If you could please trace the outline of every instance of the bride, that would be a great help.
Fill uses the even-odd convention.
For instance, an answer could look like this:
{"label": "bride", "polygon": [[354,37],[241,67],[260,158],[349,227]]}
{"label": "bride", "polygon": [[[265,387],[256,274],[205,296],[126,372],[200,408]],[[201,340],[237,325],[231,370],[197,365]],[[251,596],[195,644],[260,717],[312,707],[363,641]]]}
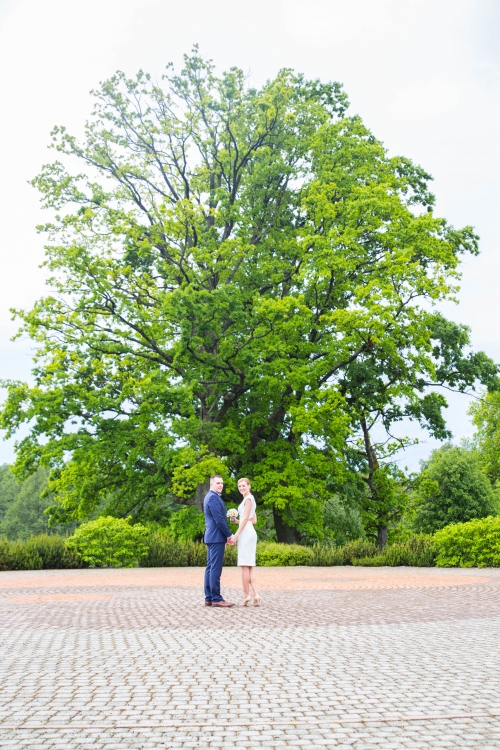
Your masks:
{"label": "bride", "polygon": [[238,489],[243,498],[238,508],[239,522],[239,528],[234,536],[238,546],[238,559],[237,564],[241,567],[244,596],[243,606],[247,606],[251,599],[250,594],[251,587],[255,606],[260,606],[260,597],[257,592],[255,574],[257,535],[254,526],[257,520],[255,515],[256,507],[256,502],[250,491],[250,481],[246,478],[241,478],[238,482]]}

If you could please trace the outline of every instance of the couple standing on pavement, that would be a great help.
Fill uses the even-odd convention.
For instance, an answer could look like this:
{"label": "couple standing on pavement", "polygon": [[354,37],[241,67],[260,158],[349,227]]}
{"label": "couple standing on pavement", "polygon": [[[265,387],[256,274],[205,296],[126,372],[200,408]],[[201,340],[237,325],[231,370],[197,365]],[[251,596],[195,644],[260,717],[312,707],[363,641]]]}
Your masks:
{"label": "couple standing on pavement", "polygon": [[260,598],[256,590],[255,577],[257,535],[254,526],[256,522],[256,502],[250,491],[250,482],[246,477],[238,480],[238,490],[244,498],[238,508],[239,520],[234,519],[239,525],[238,531],[233,534],[228,526],[226,508],[221,496],[223,488],[223,478],[214,474],[210,479],[210,489],[204,499],[205,530],[204,541],[207,546],[207,563],[204,582],[205,590],[205,606],[220,607],[231,607],[235,605],[224,600],[220,592],[220,581],[226,544],[238,546],[238,564],[241,568],[244,597],[243,606],[247,606],[251,600],[250,591],[251,587],[255,606],[259,606]]}

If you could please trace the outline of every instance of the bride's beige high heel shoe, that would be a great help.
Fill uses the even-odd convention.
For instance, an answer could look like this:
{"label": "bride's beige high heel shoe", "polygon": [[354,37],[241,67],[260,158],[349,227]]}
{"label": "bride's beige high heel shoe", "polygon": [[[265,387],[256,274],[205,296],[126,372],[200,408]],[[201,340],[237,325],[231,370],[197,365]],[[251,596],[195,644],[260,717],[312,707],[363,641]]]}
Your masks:
{"label": "bride's beige high heel shoe", "polygon": [[260,597],[259,595],[255,595],[254,598],[254,606],[260,606]]}
{"label": "bride's beige high heel shoe", "polygon": [[242,603],[242,606],[247,606],[251,600],[251,596],[249,595],[246,597],[245,597]]}

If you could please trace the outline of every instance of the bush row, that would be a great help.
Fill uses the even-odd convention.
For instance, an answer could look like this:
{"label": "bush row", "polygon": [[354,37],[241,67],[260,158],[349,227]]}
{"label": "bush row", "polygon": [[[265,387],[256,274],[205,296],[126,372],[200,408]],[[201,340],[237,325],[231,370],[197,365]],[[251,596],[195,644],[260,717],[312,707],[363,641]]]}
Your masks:
{"label": "bush row", "polygon": [[75,552],[68,548],[63,538],[57,535],[42,534],[38,536],[31,537],[23,542],[19,541],[11,542],[0,539],[0,571],[13,570],[63,569],[71,569],[84,567],[85,563]]}
{"label": "bush row", "polygon": [[[73,538],[65,540],[55,535],[41,535],[22,542],[10,542],[0,539],[0,570],[32,570],[54,568],[73,568],[93,566],[102,567],[108,566],[113,567],[132,565],[125,553],[110,552],[109,540],[99,550],[98,541],[94,538],[85,549],[81,537],[76,543]],[[338,548],[317,544],[311,547],[264,542],[257,544],[257,566],[294,566],[298,565],[329,566],[351,564],[356,558],[375,556],[375,546],[365,540],[359,540]],[[206,546],[199,542],[176,540],[167,531],[159,529],[150,532],[144,542],[145,552],[138,562],[141,567],[169,567],[206,566]],[[237,547],[226,546],[224,566],[237,566]],[[102,523],[99,530],[102,537]]]}
{"label": "bush row", "polygon": [[[151,530],[139,525],[129,527],[127,519],[104,518],[83,525],[67,541],[56,535],[46,534],[31,538],[24,542],[10,542],[0,539],[0,570],[31,570],[56,568],[105,567],[117,567],[139,565],[146,567],[169,567],[204,566],[206,562],[206,546],[199,542],[175,540],[166,529]],[[382,554],[377,554],[376,546],[364,539],[350,542],[342,547],[334,547],[318,543],[310,547],[261,542],[257,545],[257,566],[286,566],[295,565],[324,566],[355,565],[359,566],[474,567],[500,567],[500,517],[489,517],[467,523],[450,525],[431,536],[423,534],[411,538],[405,542],[388,546]],[[237,566],[237,548],[227,546],[224,565]]]}
{"label": "bush row", "polygon": [[[376,547],[366,540],[360,539],[339,548],[318,544],[309,547],[293,544],[281,544],[273,542],[259,542],[257,546],[256,562],[258,566],[294,566],[298,565],[321,566],[329,566],[349,564],[358,557],[375,555]],[[204,566],[206,562],[206,548],[204,544],[197,542],[175,540],[164,531],[158,530],[150,534],[148,552],[140,562],[142,567],[165,567]],[[227,546],[225,551],[224,566],[237,566],[237,547]]]}
{"label": "bush row", "polygon": [[410,539],[403,543],[396,543],[387,547],[382,554],[376,554],[368,556],[363,556],[352,560],[352,565],[365,566],[397,566],[430,567],[436,565],[436,560],[438,552],[433,536],[421,534]]}

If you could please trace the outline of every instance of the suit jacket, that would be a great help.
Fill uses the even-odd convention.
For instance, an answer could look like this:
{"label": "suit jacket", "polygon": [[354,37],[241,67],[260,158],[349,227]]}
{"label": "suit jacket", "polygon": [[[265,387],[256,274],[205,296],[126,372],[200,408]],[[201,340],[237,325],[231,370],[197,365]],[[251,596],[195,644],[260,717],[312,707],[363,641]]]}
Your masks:
{"label": "suit jacket", "polygon": [[227,523],[226,508],[221,496],[213,490],[209,490],[204,499],[205,530],[204,537],[205,544],[218,543],[226,543],[228,538],[233,535]]}

